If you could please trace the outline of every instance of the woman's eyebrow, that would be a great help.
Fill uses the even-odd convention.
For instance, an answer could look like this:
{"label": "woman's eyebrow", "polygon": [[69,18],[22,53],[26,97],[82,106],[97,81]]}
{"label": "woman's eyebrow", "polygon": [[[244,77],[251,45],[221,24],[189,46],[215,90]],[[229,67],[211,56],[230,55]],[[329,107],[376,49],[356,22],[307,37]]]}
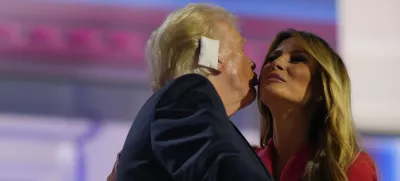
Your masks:
{"label": "woman's eyebrow", "polygon": [[294,50],[290,53],[296,55],[303,55],[309,58],[310,58],[310,56],[306,51],[302,50]]}
{"label": "woman's eyebrow", "polygon": [[270,53],[270,56],[280,54],[282,54],[282,51],[277,49],[273,51]]}

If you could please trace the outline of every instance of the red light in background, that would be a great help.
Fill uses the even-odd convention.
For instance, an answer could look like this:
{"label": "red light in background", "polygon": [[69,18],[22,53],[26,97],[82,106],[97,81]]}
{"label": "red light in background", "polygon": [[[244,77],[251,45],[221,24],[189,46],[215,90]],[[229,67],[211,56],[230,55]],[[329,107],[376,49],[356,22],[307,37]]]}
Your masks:
{"label": "red light in background", "polygon": [[21,36],[21,29],[19,25],[15,23],[3,22],[1,23],[0,24],[0,48],[4,49],[13,48],[14,48],[20,45],[22,39]]}
{"label": "red light in background", "polygon": [[27,45],[26,43],[27,48],[34,49],[39,49],[51,51],[52,50],[58,50],[62,47],[63,43],[61,37],[61,31],[56,28],[47,26],[37,26],[28,31]]}

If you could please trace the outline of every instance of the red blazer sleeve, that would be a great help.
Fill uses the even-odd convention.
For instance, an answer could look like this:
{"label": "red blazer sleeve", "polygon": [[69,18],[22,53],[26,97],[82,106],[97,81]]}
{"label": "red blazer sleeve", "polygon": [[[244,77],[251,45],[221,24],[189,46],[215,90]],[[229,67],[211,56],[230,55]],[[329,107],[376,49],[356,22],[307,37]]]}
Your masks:
{"label": "red blazer sleeve", "polygon": [[378,180],[377,176],[377,172],[375,164],[373,160],[367,153],[363,152],[361,152],[354,162],[349,168],[347,173],[348,179],[350,181],[376,181]]}

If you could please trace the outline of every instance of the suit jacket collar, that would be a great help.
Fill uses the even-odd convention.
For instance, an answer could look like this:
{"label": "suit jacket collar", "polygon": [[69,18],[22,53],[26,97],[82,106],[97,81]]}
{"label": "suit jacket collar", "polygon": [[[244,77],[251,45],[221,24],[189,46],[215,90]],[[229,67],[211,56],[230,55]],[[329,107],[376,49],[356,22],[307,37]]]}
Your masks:
{"label": "suit jacket collar", "polygon": [[196,91],[205,94],[209,97],[213,107],[218,115],[217,116],[221,118],[227,118],[226,110],[222,101],[215,88],[211,82],[205,77],[201,75],[197,74],[187,74],[177,78],[174,80],[170,81],[167,85],[163,87],[160,91],[165,91],[163,95],[168,95],[168,97],[164,97],[162,102],[170,102],[176,100],[186,93],[192,91]]}

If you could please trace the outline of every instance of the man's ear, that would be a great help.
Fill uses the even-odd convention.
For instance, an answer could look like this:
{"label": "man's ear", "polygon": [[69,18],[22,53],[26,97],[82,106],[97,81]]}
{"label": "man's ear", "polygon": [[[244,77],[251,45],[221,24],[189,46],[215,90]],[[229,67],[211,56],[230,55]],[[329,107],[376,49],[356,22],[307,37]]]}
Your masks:
{"label": "man's ear", "polygon": [[208,67],[211,73],[211,74],[216,75],[218,75],[225,70],[225,68],[223,64],[223,60],[222,62],[218,57],[217,68],[217,69],[212,68]]}
{"label": "man's ear", "polygon": [[218,72],[224,72],[225,70],[225,64],[224,63],[225,61],[220,58],[222,57],[219,57],[218,60]]}

